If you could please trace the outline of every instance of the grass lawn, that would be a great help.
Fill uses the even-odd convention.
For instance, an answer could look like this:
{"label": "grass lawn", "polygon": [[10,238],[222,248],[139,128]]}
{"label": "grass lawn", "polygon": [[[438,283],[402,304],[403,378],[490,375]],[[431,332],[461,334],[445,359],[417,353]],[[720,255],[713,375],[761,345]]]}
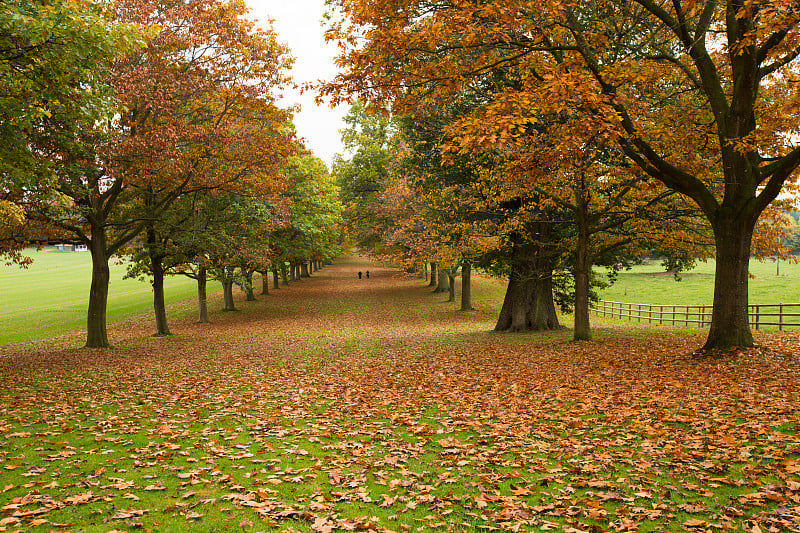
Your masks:
{"label": "grass lawn", "polygon": [[[486,279],[475,283],[476,312],[460,313],[416,278],[347,258],[306,279],[251,302],[237,301],[238,313],[211,312],[211,324],[197,325],[192,317],[173,319],[171,337],[152,338],[149,320],[130,320],[109,331],[114,349],[82,349],[69,337],[46,343],[0,347],[0,531],[377,531],[558,531],[567,533],[611,531],[784,532],[800,531],[800,334],[756,334],[760,347],[709,359],[694,355],[704,338],[694,332],[657,336],[650,329],[602,324],[596,341],[572,343],[570,330],[514,335],[493,333],[502,285]],[[357,280],[357,270],[370,269],[370,280]]]}
{"label": "grass lawn", "polygon": [[[694,270],[681,274],[681,281],[675,281],[672,275],[664,272],[658,260],[634,267],[630,270],[620,272],[617,282],[600,293],[600,298],[611,301],[671,305],[688,305],[709,304],[713,303],[715,262],[711,259],[707,262],[699,262]],[[751,259],[750,268],[753,278],[749,280],[749,299],[753,304],[800,303],[800,265],[781,261],[778,265],[772,261],[761,262]]]}
{"label": "grass lawn", "polygon": [[[47,248],[40,251],[31,251],[29,255],[34,258],[33,264],[27,269],[11,266],[0,265],[0,294],[2,294],[3,306],[0,310],[0,345],[48,338],[78,331],[85,330],[89,290],[91,282],[91,256],[87,253],[56,252],[54,248]],[[108,307],[108,323],[113,324],[122,320],[152,312],[152,290],[149,282],[123,278],[127,268],[112,260]],[[196,283],[188,278],[178,276],[165,279],[166,302],[168,306],[196,297]],[[189,306],[172,306],[168,310],[169,318],[184,317],[194,312]],[[218,284],[209,284],[209,292],[218,290]]]}

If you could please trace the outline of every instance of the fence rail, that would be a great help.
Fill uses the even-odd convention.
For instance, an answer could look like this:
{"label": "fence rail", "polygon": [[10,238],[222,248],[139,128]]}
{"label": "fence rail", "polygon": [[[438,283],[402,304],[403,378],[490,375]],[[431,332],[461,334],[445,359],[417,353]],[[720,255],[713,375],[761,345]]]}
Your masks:
{"label": "fence rail", "polygon": [[[705,327],[710,326],[713,306],[709,305],[669,305],[643,304],[600,300],[591,304],[591,310],[597,315],[606,317],[626,319],[631,321],[644,322],[652,324]],[[781,303],[777,304],[755,304],[749,306],[749,315],[751,327],[757,330],[766,326],[777,326],[779,330],[791,327],[800,327],[800,303]]]}

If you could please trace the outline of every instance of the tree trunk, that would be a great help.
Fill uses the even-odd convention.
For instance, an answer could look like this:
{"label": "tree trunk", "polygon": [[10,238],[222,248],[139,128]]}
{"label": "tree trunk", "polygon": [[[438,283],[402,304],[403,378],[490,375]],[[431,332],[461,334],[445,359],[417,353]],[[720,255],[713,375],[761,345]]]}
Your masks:
{"label": "tree trunk", "polygon": [[207,307],[207,272],[205,267],[199,267],[197,278],[198,294],[198,302],[199,316],[198,323],[209,323],[209,319]]}
{"label": "tree trunk", "polygon": [[286,265],[285,262],[281,262],[280,266],[280,270],[282,279],[282,283],[285,287],[289,285],[289,273]]}
{"label": "tree trunk", "polygon": [[165,305],[163,255],[160,251],[160,240],[153,227],[149,227],[146,232],[147,245],[152,277],[153,297],[153,304],[156,326],[156,332],[153,336],[169,336],[171,333],[168,327],[167,317]]}
{"label": "tree trunk", "polygon": [[233,297],[233,289],[234,281],[226,279],[222,283],[223,287],[224,305],[223,311],[236,311],[235,305]]}
{"label": "tree trunk", "polygon": [[310,277],[310,274],[308,265],[309,264],[304,262],[300,266],[300,277],[306,277],[306,278]]}
{"label": "tree trunk", "polygon": [[[512,237],[512,265],[508,288],[495,330],[508,332],[553,330],[560,327],[555,308],[552,289],[552,273],[554,266],[554,260],[543,248],[542,243],[521,243],[522,237]],[[538,239],[548,239],[550,231],[545,221],[528,228],[528,236],[536,235]]]}
{"label": "tree trunk", "polygon": [[462,280],[461,303],[460,311],[470,311],[474,309],[471,302],[471,262],[467,261],[462,261]]}
{"label": "tree trunk", "polygon": [[448,276],[445,270],[441,269],[437,269],[438,278],[438,282],[436,288],[433,292],[436,293],[448,292],[449,290]]}
{"label": "tree trunk", "polygon": [[278,270],[275,266],[272,270],[273,284],[273,289],[277,289],[276,290],[280,288],[279,283],[279,275]]}
{"label": "tree trunk", "polygon": [[259,273],[261,274],[262,288],[261,295],[269,295],[269,270],[264,270]]}
{"label": "tree trunk", "polygon": [[590,316],[589,311],[589,285],[591,264],[589,246],[589,232],[588,203],[576,191],[578,237],[577,241],[576,258],[574,276],[575,280],[574,323],[573,341],[591,340]]}
{"label": "tree trunk", "polygon": [[748,309],[748,294],[749,264],[753,226],[734,217],[718,217],[714,226],[716,250],[716,262],[714,300],[711,328],[703,350],[707,351],[728,349],[734,347],[748,347],[754,344],[749,324]]}
{"label": "tree trunk", "polygon": [[430,281],[428,285],[428,287],[436,287],[437,285],[437,266],[435,262],[431,262],[430,265],[431,268],[430,273]]}
{"label": "tree trunk", "polygon": [[109,346],[106,325],[107,304],[110,276],[105,244],[106,237],[104,229],[98,226],[92,225],[92,237],[89,245],[92,261],[92,276],[87,317],[87,338],[85,348],[104,348]]}
{"label": "tree trunk", "polygon": [[426,282],[428,279],[428,270],[427,262],[423,261],[422,263],[422,267],[420,270],[420,278],[424,279]]}
{"label": "tree trunk", "polygon": [[453,267],[447,271],[447,276],[449,285],[449,289],[448,302],[455,302],[455,278],[457,267]]}
{"label": "tree trunk", "polygon": [[253,270],[247,270],[243,271],[245,279],[245,282],[243,288],[246,295],[246,301],[256,301],[253,284]]}

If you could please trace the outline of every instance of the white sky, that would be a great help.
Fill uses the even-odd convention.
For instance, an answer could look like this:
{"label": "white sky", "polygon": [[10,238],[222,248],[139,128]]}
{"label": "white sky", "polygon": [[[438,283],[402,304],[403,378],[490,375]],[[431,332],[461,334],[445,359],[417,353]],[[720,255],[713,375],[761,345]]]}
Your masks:
{"label": "white sky", "polygon": [[[330,79],[337,73],[333,61],[336,50],[335,45],[325,43],[321,23],[324,10],[324,0],[246,0],[247,5],[251,8],[250,18],[260,21],[264,27],[268,19],[274,19],[273,27],[278,34],[281,42],[288,45],[295,60],[292,76],[298,85],[320,79]],[[303,138],[307,147],[329,166],[335,153],[343,153],[339,132],[344,126],[341,118],[348,112],[345,105],[332,110],[326,105],[316,106],[313,93],[292,92],[287,94],[281,105],[286,106],[299,103],[301,107],[294,120],[299,136]]]}

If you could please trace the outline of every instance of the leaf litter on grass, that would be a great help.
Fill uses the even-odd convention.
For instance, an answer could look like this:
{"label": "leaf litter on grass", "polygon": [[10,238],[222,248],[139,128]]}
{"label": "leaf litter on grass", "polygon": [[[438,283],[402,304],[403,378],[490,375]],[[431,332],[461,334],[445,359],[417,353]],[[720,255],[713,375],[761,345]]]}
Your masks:
{"label": "leaf litter on grass", "polygon": [[800,531],[800,432],[798,426],[798,334],[759,336],[759,347],[720,358],[700,358],[691,353],[703,340],[697,337],[609,337],[586,343],[570,343],[565,335],[515,337],[490,333],[491,313],[461,314],[429,298],[419,281],[399,278],[390,270],[371,267],[370,285],[353,278],[359,264],[343,263],[242,307],[242,313],[214,316],[210,326],[175,321],[172,339],[147,339],[149,323],[129,323],[113,332],[114,350],[94,350],[29,346],[6,348],[0,356],[0,531],[30,530],[97,531],[124,530],[477,531]]}

